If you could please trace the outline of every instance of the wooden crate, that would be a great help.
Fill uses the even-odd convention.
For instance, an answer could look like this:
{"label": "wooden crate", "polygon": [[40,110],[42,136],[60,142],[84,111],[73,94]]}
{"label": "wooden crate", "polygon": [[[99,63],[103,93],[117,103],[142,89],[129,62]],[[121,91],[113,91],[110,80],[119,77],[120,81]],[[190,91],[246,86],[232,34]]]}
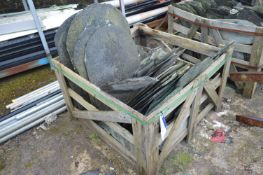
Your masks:
{"label": "wooden crate", "polygon": [[[179,92],[175,93],[156,110],[146,116],[133,109],[119,100],[104,92],[99,88],[60,63],[55,59],[51,60],[51,64],[54,69],[65,99],[68,110],[72,117],[87,119],[87,125],[93,130],[98,133],[103,140],[130,162],[137,167],[138,174],[145,175],[153,175],[157,173],[162,163],[173,148],[186,137],[190,140],[194,129],[198,122],[204,117],[213,109],[220,109],[222,97],[225,86],[231,60],[233,48],[229,47],[226,51],[219,55],[209,67]],[[138,25],[132,29],[132,33],[137,42],[144,42],[148,38],[160,39],[172,45],[181,47],[208,56],[212,56],[219,50],[219,48],[185,38],[152,29],[144,25]],[[97,99],[109,107],[112,111],[101,111],[91,104],[87,102],[84,98],[67,86],[67,81],[71,81],[93,97]],[[170,114],[174,114],[170,120],[165,138],[165,140],[161,140],[159,120],[162,115],[171,117]],[[79,110],[73,106],[73,100],[82,105],[87,110]],[[123,125],[130,126],[131,130],[126,129]]]}
{"label": "wooden crate", "polygon": [[[263,59],[263,53],[262,55],[263,47],[263,27],[256,26],[248,26],[219,21],[214,19],[210,19],[199,16],[170,5],[168,12],[168,32],[171,33],[178,32],[186,36],[190,29],[191,28],[201,28],[201,32],[196,32],[193,36],[193,38],[199,41],[210,44],[216,46],[224,45],[227,41],[223,40],[219,31],[233,32],[233,34],[241,34],[245,36],[254,36],[254,41],[252,45],[248,45],[239,43],[234,43],[234,51],[249,54],[249,61],[242,60],[234,58],[232,60],[231,71],[237,72],[237,67],[240,68],[245,69],[245,71],[250,71],[252,72],[257,71],[261,71]],[[250,82],[251,83],[246,83],[243,89],[243,95],[246,97],[252,98],[253,95],[256,88],[256,83]],[[180,21],[188,24],[190,27],[183,25]]]}

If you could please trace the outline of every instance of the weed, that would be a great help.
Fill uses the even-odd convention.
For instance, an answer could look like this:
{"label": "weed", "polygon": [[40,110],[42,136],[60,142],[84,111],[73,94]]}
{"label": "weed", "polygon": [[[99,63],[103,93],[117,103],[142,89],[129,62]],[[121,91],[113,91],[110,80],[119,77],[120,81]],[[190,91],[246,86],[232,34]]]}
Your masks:
{"label": "weed", "polygon": [[89,139],[93,142],[97,144],[99,144],[101,141],[97,134],[96,133],[92,133],[89,135]]}
{"label": "weed", "polygon": [[173,163],[175,167],[175,169],[177,169],[179,171],[184,171],[188,164],[190,164],[192,162],[192,158],[191,155],[186,152],[179,152],[173,156],[172,159]]}

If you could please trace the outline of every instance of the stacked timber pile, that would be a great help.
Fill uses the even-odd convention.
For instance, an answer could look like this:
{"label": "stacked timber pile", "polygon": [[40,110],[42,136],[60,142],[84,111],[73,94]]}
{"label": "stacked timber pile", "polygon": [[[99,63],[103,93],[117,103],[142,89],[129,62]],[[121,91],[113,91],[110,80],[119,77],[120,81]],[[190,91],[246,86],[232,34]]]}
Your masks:
{"label": "stacked timber pile", "polygon": [[182,3],[173,4],[174,6],[186,11],[187,11],[200,16],[212,19],[235,19],[246,20],[257,26],[262,26],[263,18],[263,6],[261,5],[253,5],[247,1],[242,1],[240,2],[236,0],[192,0],[190,1],[186,1]]}

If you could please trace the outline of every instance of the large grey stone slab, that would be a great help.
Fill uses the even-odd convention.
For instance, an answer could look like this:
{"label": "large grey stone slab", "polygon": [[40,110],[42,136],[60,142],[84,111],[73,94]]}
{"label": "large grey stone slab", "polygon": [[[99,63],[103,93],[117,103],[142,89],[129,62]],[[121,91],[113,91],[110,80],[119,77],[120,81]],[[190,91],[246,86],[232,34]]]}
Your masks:
{"label": "large grey stone slab", "polygon": [[131,77],[140,64],[140,60],[136,46],[130,34],[127,34],[127,32],[119,27],[112,25],[105,25],[105,26],[97,28],[96,32],[91,37],[86,44],[85,60],[85,64],[88,76],[90,81],[96,85],[100,87],[107,85],[110,82],[114,82],[123,80]]}
{"label": "large grey stone slab", "polygon": [[[236,43],[245,44],[252,44],[254,40],[254,36],[245,35],[238,33],[222,31],[220,31],[221,34],[223,39],[227,41],[235,41]],[[240,25],[253,26],[257,26],[251,22],[247,21],[248,20],[232,19],[219,19],[217,20],[222,21],[236,24]]]}
{"label": "large grey stone slab", "polygon": [[74,15],[73,15],[66,20],[64,22],[59,28],[56,33],[54,39],[55,43],[58,53],[59,57],[59,61],[67,67],[71,69],[73,69],[73,65],[72,64],[68,53],[66,47],[66,43],[68,30],[73,19],[74,19]]}
{"label": "large grey stone slab", "polygon": [[85,50],[87,45],[86,45],[89,40],[93,35],[96,31],[98,27],[96,26],[87,26],[84,31],[80,34],[77,41],[76,42],[74,50],[73,58],[71,59],[74,67],[78,72],[80,75],[86,79],[88,79],[87,71],[86,68],[84,60],[85,60]]}
{"label": "large grey stone slab", "polygon": [[107,4],[92,4],[78,13],[77,14],[74,18],[68,32],[67,42],[66,43],[67,49],[71,58],[74,56],[74,50],[76,42],[81,32],[84,31],[85,27],[93,25],[102,26],[106,24],[110,24],[118,26],[123,29],[128,33],[130,32],[128,23],[124,17],[122,15],[119,10],[112,6]]}

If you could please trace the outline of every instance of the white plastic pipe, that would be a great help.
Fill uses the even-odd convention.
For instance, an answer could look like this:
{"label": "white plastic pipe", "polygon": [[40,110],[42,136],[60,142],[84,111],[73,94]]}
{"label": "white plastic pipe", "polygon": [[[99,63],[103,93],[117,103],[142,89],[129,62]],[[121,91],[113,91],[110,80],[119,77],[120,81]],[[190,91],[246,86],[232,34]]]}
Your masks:
{"label": "white plastic pipe", "polygon": [[64,106],[65,104],[63,100],[60,101],[54,104],[48,108],[45,108],[31,115],[27,116],[27,117],[22,119],[17,122],[9,124],[6,126],[0,129],[0,137],[2,137],[9,134],[13,131],[18,129],[40,118],[60,108]]}
{"label": "white plastic pipe", "polygon": [[23,99],[25,99],[29,97],[37,94],[42,91],[46,91],[45,90],[55,86],[56,86],[60,85],[58,83],[58,81],[54,81],[56,82],[53,82],[49,84],[35,90],[30,92],[31,93],[28,93],[13,100],[11,101],[14,102],[19,101]]}
{"label": "white plastic pipe", "polygon": [[47,101],[47,102],[32,108],[31,108],[28,110],[24,112],[23,112],[16,116],[16,119],[19,120],[27,116],[28,115],[33,114],[35,112],[40,110],[44,108],[47,108],[54,103],[58,102],[59,101],[64,100],[63,97],[63,96],[61,93],[60,95],[51,100]]}
{"label": "white plastic pipe", "polygon": [[27,130],[45,121],[45,119],[51,117],[51,116],[59,114],[65,111],[66,111],[66,106],[63,106],[63,107],[43,117],[35,121],[30,123],[31,124],[25,125],[26,126],[20,128],[9,134],[1,138],[0,139],[0,143],[2,143],[8,140],[9,139],[10,139],[19,134],[22,133]]}
{"label": "white plastic pipe", "polygon": [[[119,0],[114,0],[112,1],[102,2],[102,4],[110,4],[115,7],[120,7],[120,3]],[[133,4],[137,3],[144,2],[144,0],[124,0],[124,4],[127,5]]]}
{"label": "white plastic pipe", "polygon": [[146,19],[150,17],[155,16],[162,13],[167,12],[168,8],[168,6],[167,6],[165,7],[164,7],[153,10],[138,14],[131,16],[130,16],[126,18],[129,24],[132,24],[142,20]]}
{"label": "white plastic pipe", "polygon": [[16,99],[12,100],[14,104],[15,103],[20,101],[24,101],[32,97],[33,96],[35,96],[42,92],[44,92],[49,91],[49,90],[59,86],[59,85],[58,83],[54,84],[52,82],[52,85],[46,86],[42,88],[40,88],[27,94],[26,94],[23,96]]}
{"label": "white plastic pipe", "polygon": [[32,114],[32,113],[47,107],[58,101],[62,100],[63,98],[62,94],[59,94],[55,96],[55,99],[48,99],[51,101],[46,101],[46,103],[42,103],[41,105],[38,105],[28,109],[29,110],[24,111],[13,116],[1,122],[0,123],[0,128],[5,126],[6,125],[11,124],[9,123],[16,120],[20,120],[22,118],[27,116],[28,115]]}
{"label": "white plastic pipe", "polygon": [[9,109],[13,110],[17,108],[19,108],[35,101],[41,98],[46,96],[47,95],[52,93],[60,89],[59,85],[58,87],[55,87],[47,91],[41,92],[37,95],[30,98],[25,101],[19,101],[13,104],[9,105]]}

